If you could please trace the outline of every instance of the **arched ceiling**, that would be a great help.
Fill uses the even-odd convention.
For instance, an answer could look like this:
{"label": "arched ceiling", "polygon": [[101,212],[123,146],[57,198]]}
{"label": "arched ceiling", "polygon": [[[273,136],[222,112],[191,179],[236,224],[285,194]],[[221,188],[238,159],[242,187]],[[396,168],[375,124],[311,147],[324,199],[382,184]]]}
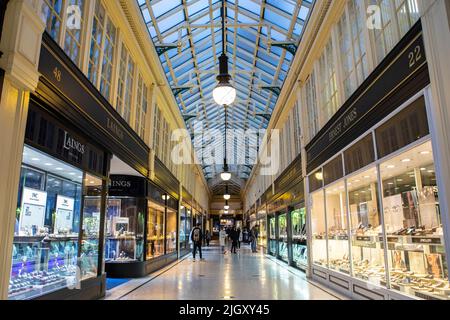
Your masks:
{"label": "arched ceiling", "polygon": [[[237,99],[228,109],[227,160],[231,171],[235,177],[244,181],[248,178],[256,158],[257,150],[294,57],[315,0],[226,0],[226,50],[232,82],[237,90]],[[197,126],[212,130],[212,136],[217,136],[219,132],[224,136],[224,108],[213,101],[212,92],[217,82],[216,77],[218,73],[218,58],[222,53],[221,0],[136,0],[160,58],[161,63],[192,138],[198,158],[202,160],[204,150],[213,147],[215,158],[222,162],[204,166],[205,177],[211,181],[217,181],[216,177],[221,172],[224,152],[223,139],[212,138],[193,128]],[[259,136],[255,134],[241,142],[230,134],[231,129],[248,130],[261,130]]]}

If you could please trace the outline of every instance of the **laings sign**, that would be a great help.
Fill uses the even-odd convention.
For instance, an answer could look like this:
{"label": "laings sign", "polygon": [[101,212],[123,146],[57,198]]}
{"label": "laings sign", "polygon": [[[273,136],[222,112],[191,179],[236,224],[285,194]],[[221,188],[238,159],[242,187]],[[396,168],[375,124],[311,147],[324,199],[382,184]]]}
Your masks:
{"label": "laings sign", "polygon": [[64,148],[68,150],[75,150],[80,153],[83,154],[84,154],[85,150],[85,145],[75,139],[68,134],[69,133],[65,131],[64,140]]}

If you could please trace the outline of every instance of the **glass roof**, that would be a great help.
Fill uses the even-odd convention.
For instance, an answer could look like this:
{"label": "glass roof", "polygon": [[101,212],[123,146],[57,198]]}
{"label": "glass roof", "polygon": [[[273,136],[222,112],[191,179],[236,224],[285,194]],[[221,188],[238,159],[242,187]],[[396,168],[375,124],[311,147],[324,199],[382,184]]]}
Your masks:
{"label": "glass roof", "polygon": [[[267,128],[268,122],[277,101],[277,91],[281,89],[290,67],[315,0],[226,0],[226,50],[229,60],[229,71],[232,77],[232,83],[237,91],[237,99],[228,109],[228,129],[248,129],[263,130]],[[202,148],[209,143],[217,146],[218,158],[223,159],[223,142],[219,139],[210,142],[203,136],[194,134],[194,126],[200,120],[204,128],[217,129],[224,133],[224,109],[213,101],[212,92],[217,82],[216,77],[218,73],[218,58],[222,52],[221,0],[136,0],[140,8],[151,38],[160,56],[161,63],[179,106],[181,113],[185,116],[187,128],[191,133],[198,158],[202,153]],[[247,179],[256,153],[240,144],[233,146],[232,137],[228,137],[228,163],[234,163],[230,156],[232,147],[239,154],[245,154],[249,163],[229,166],[240,179]],[[222,170],[222,164],[204,167],[206,179],[213,178]],[[258,143],[254,140],[253,146],[257,148]]]}

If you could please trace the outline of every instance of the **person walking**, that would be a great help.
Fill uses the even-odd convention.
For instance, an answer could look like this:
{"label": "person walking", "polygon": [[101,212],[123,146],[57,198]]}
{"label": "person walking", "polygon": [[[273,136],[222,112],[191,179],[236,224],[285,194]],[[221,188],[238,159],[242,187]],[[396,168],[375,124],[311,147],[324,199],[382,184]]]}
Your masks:
{"label": "person walking", "polygon": [[240,228],[237,229],[238,237],[238,241],[237,246],[238,250],[240,250],[241,244],[241,243],[243,240],[243,234],[241,230],[240,229]]}
{"label": "person walking", "polygon": [[211,237],[211,235],[209,231],[210,230],[206,230],[205,235],[205,242],[207,246],[208,248],[210,243]]}
{"label": "person walking", "polygon": [[238,241],[239,237],[238,232],[234,226],[230,233],[230,237],[232,241],[232,243],[231,252],[235,254],[237,253],[236,250],[238,245]]}
{"label": "person walking", "polygon": [[219,241],[222,251],[223,254],[227,253],[226,252],[226,244],[227,234],[224,227],[222,227],[219,233]]}
{"label": "person walking", "polygon": [[256,253],[257,251],[257,246],[258,230],[256,226],[254,226],[251,230],[251,248],[253,253]]}
{"label": "person walking", "polygon": [[199,252],[200,260],[204,260],[202,256],[202,250],[201,245],[202,247],[202,242],[203,236],[201,228],[200,229],[201,224],[199,223],[197,223],[197,224],[193,229],[191,233],[191,239],[193,243],[193,259],[194,263],[196,261],[195,256],[196,258],[196,252],[198,248]]}

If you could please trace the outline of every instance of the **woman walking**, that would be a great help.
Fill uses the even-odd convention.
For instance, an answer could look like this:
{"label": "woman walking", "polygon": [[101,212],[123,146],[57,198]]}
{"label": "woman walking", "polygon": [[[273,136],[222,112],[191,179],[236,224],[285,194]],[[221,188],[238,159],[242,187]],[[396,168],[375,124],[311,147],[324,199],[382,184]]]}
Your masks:
{"label": "woman walking", "polygon": [[222,227],[219,233],[219,241],[222,251],[223,254],[227,253],[226,252],[226,240],[228,235],[227,234],[224,227]]}

